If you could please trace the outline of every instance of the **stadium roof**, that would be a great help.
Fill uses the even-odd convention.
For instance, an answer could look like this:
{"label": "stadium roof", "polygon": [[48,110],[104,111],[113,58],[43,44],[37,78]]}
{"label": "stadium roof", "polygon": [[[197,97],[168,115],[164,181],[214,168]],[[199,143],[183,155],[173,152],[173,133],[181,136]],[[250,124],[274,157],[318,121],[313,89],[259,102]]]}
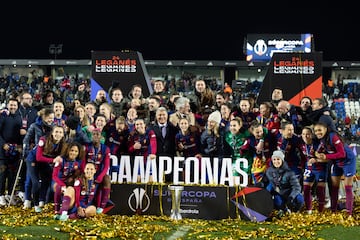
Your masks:
{"label": "stadium roof", "polygon": [[[265,67],[270,63],[264,62],[258,62],[236,61],[226,61],[198,60],[144,60],[146,66],[169,66],[179,67],[183,66],[194,67],[241,67]],[[93,60],[89,59],[49,59],[0,59],[0,65],[9,66],[13,65],[16,66],[27,66],[31,65],[44,66],[91,66]],[[342,67],[347,68],[360,68],[360,61],[323,61],[322,64],[323,67],[334,68],[338,68]]]}

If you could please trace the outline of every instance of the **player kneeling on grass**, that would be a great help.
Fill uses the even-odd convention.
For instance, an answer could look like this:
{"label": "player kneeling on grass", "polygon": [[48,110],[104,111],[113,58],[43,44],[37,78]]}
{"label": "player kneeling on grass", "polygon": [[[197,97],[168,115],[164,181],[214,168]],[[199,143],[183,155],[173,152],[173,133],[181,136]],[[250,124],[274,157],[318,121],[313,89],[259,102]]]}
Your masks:
{"label": "player kneeling on grass", "polygon": [[96,183],[94,178],[96,171],[94,163],[89,162],[85,165],[84,172],[81,177],[75,180],[74,187],[67,187],[64,193],[62,205],[60,211],[62,215],[55,215],[55,219],[65,221],[70,218],[70,219],[83,218],[93,217],[96,213],[95,198],[96,192],[98,188],[98,184]]}

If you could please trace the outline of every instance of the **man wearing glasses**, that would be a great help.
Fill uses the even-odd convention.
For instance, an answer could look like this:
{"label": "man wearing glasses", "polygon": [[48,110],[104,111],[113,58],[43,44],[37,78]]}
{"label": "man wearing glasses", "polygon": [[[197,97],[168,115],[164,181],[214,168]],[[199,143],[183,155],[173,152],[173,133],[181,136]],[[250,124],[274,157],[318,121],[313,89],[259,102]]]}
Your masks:
{"label": "man wearing glasses", "polygon": [[[33,102],[33,99],[30,93],[26,92],[23,92],[20,96],[20,100],[19,111],[22,121],[22,130],[21,128],[22,133],[21,136],[24,137],[29,127],[36,119],[38,115],[37,114],[38,110],[34,107],[32,106]],[[20,174],[19,180],[18,185],[19,183],[19,189],[18,196],[24,203],[25,197],[25,187],[26,171],[26,167],[22,167]]]}

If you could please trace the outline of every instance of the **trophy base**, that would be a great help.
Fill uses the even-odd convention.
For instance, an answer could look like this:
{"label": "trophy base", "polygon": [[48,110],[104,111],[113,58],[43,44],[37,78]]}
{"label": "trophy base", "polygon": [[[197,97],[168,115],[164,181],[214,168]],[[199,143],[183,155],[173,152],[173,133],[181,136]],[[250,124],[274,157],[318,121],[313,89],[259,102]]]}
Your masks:
{"label": "trophy base", "polygon": [[172,207],[170,217],[170,219],[174,220],[178,220],[182,219],[182,217],[180,213],[181,194],[184,188],[183,186],[171,185],[170,184],[168,188],[171,192],[172,200]]}

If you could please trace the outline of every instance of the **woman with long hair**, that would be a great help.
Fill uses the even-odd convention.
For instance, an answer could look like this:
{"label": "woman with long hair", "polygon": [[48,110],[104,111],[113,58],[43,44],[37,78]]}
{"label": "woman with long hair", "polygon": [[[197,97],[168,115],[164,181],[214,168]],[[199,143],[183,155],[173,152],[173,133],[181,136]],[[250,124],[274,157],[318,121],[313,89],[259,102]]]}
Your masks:
{"label": "woman with long hair", "polygon": [[325,204],[325,190],[326,184],[328,177],[328,168],[326,162],[316,162],[315,158],[315,152],[321,152],[323,147],[315,138],[312,127],[307,126],[303,128],[301,136],[302,140],[300,147],[306,159],[305,167],[303,177],[303,188],[305,203],[306,210],[308,214],[312,214],[312,195],[311,190],[314,184],[316,184],[316,194],[318,202],[318,211],[321,212],[324,210]]}
{"label": "woman with long hair", "polygon": [[[53,108],[47,107],[38,111],[38,116],[35,121],[35,122],[31,124],[24,138],[23,142],[26,159],[26,171],[25,190],[25,194],[24,209],[31,208],[32,203],[31,201],[33,197],[32,196],[37,189],[39,189],[39,170],[38,165],[36,162],[36,146],[40,139],[40,137],[45,136],[51,132],[54,120],[55,115],[54,114]],[[41,198],[39,203],[40,207],[44,205],[45,199]]]}
{"label": "woman with long hair", "polygon": [[352,151],[346,151],[346,145],[341,138],[337,132],[331,131],[327,124],[322,122],[319,122],[314,125],[314,132],[316,136],[324,147],[324,152],[315,152],[316,157],[313,161],[317,161],[324,162],[328,161],[331,166],[331,194],[330,192],[331,200],[331,209],[333,212],[337,211],[338,203],[338,198],[339,188],[342,176],[344,176],[344,180],[346,199],[346,209],[349,215],[352,215],[354,198],[352,186],[353,182],[354,175],[356,174],[356,159]]}
{"label": "woman with long hair", "polygon": [[[244,129],[242,120],[238,117],[236,117],[230,121],[229,132],[228,130],[225,134],[224,149],[224,153],[229,155],[232,159],[233,173],[234,178],[239,178],[240,174],[236,170],[236,161],[241,158],[244,158],[248,160],[248,164],[245,165],[242,162],[239,167],[251,177],[251,165],[249,165],[252,161],[253,155],[248,152],[242,154],[240,150],[241,146],[245,143],[246,139],[250,137],[250,133],[248,129]],[[249,182],[251,182],[249,178]]]}
{"label": "woman with long hair", "polygon": [[36,151],[36,164],[38,165],[40,178],[41,182],[39,191],[36,191],[34,195],[33,195],[35,207],[35,212],[41,212],[42,210],[39,204],[39,195],[46,196],[46,204],[50,201],[49,197],[51,192],[50,185],[52,179],[53,165],[58,162],[62,161],[61,155],[62,149],[66,144],[65,137],[65,132],[64,127],[60,126],[54,126],[51,131],[50,135],[41,137],[37,146]]}
{"label": "woman with long hair", "polygon": [[67,187],[73,187],[75,179],[80,176],[81,172],[81,162],[84,157],[84,149],[79,143],[75,142],[70,142],[67,146],[63,148],[61,155],[62,157],[62,161],[55,163],[52,176],[52,186],[54,193],[54,209],[56,215],[60,214],[60,207],[63,193],[65,192]]}
{"label": "woman with long hair", "polygon": [[88,162],[85,166],[83,172],[80,177],[76,178],[74,186],[70,186],[65,189],[63,195],[63,200],[62,205],[60,211],[62,215],[55,215],[56,220],[66,221],[68,219],[86,218],[95,216],[97,211],[96,206],[96,198],[99,184],[95,180],[96,169],[96,165],[92,162]]}

